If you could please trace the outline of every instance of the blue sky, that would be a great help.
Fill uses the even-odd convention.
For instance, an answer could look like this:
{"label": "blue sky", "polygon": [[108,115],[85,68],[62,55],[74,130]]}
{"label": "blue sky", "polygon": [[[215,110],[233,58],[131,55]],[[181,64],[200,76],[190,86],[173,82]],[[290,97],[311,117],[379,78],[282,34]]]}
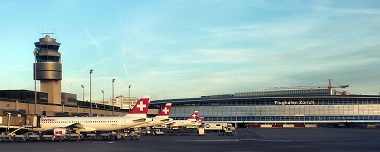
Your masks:
{"label": "blue sky", "polygon": [[262,91],[269,87],[308,85],[327,85],[327,80],[331,79],[342,84],[351,84],[346,90],[356,94],[379,95],[380,88],[380,1],[369,0],[365,1],[300,1],[234,0],[228,1],[208,0],[204,1],[192,0],[133,1],[121,0],[44,0],[38,1],[16,0],[0,0],[0,48],[2,52],[0,66],[0,89],[21,89],[34,90],[33,71],[33,57],[34,43],[43,36],[42,32],[55,32],[53,36],[61,44],[60,51],[62,55],[63,72],[62,91],[78,94],[78,99],[82,99],[81,83],[85,85],[85,100],[89,100],[89,70],[93,68],[92,81],[92,99],[100,101],[104,89],[106,100],[112,96],[112,79],[116,79],[115,84],[115,95],[128,96],[128,85],[132,85],[131,96],[150,95],[153,100],[159,99],[197,97],[204,95],[220,94],[255,91]]}

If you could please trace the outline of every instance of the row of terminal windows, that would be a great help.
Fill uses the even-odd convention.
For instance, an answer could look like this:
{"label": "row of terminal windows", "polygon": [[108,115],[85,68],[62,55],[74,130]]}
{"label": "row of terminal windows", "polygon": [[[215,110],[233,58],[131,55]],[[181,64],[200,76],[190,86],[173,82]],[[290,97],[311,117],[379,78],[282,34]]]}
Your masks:
{"label": "row of terminal windows", "polygon": [[357,105],[376,104],[380,104],[380,100],[349,100],[351,101],[343,100],[305,100],[299,99],[301,100],[247,100],[241,101],[243,100],[235,101],[206,101],[202,102],[184,103],[173,103],[173,106],[179,107],[180,106],[242,106],[263,105],[313,105]]}
{"label": "row of terminal windows", "polygon": [[[315,121],[344,120],[380,120],[380,116],[378,115],[369,115],[365,116],[248,116],[228,117],[204,117],[204,121]],[[173,118],[176,119],[185,119],[180,117],[178,118]]]}
{"label": "row of terminal windows", "polygon": [[118,121],[54,121],[56,122],[49,121],[45,121],[45,123],[113,123]]}
{"label": "row of terminal windows", "polygon": [[235,93],[234,96],[271,96],[288,95],[328,95],[330,94],[328,89],[306,89],[304,90],[290,90],[272,91],[265,91],[253,92],[249,92]]}

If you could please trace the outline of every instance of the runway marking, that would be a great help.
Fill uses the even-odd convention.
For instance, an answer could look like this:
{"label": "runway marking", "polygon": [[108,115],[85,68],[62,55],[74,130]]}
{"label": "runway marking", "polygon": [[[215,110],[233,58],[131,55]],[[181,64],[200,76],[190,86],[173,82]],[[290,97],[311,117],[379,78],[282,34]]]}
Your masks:
{"label": "runway marking", "polygon": [[277,140],[261,139],[256,139],[252,138],[250,139],[231,139],[215,140],[177,140],[175,141],[184,142],[230,142],[247,141],[253,141],[270,142],[307,142],[310,140]]}
{"label": "runway marking", "polygon": [[91,143],[100,144],[112,144],[116,142],[93,142]]}
{"label": "runway marking", "polygon": [[265,140],[261,139],[239,139],[239,141],[258,141],[273,142],[291,142],[294,140],[267,140],[263,139]]}
{"label": "runway marking", "polygon": [[[254,139],[245,129],[244,130],[249,137],[249,138]],[[237,134],[236,137],[237,139]]]}
{"label": "runway marking", "polygon": [[265,139],[269,139],[269,138],[255,131],[252,131],[255,133],[265,138]]}
{"label": "runway marking", "polygon": [[[257,134],[262,137],[266,139],[270,139],[269,138],[251,129],[247,129],[250,131],[255,133],[256,134]],[[253,138],[252,137],[252,139],[253,139]]]}
{"label": "runway marking", "polygon": [[218,142],[225,141],[229,142],[233,141],[237,142],[235,141],[240,141],[237,139],[224,139],[222,140],[175,140],[178,141],[188,141],[203,142]]}
{"label": "runway marking", "polygon": [[272,142],[310,142],[310,140],[270,140],[256,139],[237,139],[240,141],[257,141]]}

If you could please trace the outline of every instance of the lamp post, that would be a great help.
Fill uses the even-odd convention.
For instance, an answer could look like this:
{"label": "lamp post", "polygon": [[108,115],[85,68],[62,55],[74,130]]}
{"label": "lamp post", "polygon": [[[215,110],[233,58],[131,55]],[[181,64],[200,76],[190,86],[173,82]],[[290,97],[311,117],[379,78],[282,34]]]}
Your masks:
{"label": "lamp post", "polygon": [[91,96],[92,98],[91,93],[91,74],[93,73],[93,69],[91,69],[89,75],[90,73],[90,116],[92,116],[92,99]]}
{"label": "lamp post", "polygon": [[101,91],[103,95],[103,102],[102,103],[104,107],[104,90],[101,90]]}
{"label": "lamp post", "polygon": [[[82,89],[82,102],[84,102],[84,85],[81,85]],[[78,109],[78,114],[79,112],[79,105],[77,111]],[[85,109],[85,108],[84,107],[84,109]],[[83,111],[83,113],[84,113],[84,112]]]}
{"label": "lamp post", "polygon": [[10,121],[11,113],[8,112],[7,114],[8,116],[7,129],[7,134],[9,134],[9,129]]}
{"label": "lamp post", "polygon": [[[37,59],[36,59],[38,51],[37,47],[33,53],[34,53],[35,58],[34,63],[35,61],[34,68],[34,114],[36,115],[37,99],[36,84],[36,65]],[[29,109],[29,100],[28,103],[28,114],[30,114]]]}
{"label": "lamp post", "polygon": [[114,98],[114,83],[115,79],[112,79],[112,100],[111,98],[112,104],[112,115],[114,115],[114,100],[113,102]]}
{"label": "lamp post", "polygon": [[130,95],[130,91],[131,85],[129,85],[128,89],[129,87],[129,100],[128,98],[129,104],[129,112],[131,110],[131,106]]}
{"label": "lamp post", "polygon": [[82,101],[84,101],[84,85],[81,85],[82,89]]}

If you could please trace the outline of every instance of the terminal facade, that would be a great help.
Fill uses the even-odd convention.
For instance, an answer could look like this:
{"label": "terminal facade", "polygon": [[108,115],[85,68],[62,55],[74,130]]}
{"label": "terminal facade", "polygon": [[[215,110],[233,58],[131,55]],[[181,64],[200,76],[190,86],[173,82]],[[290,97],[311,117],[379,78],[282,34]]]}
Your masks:
{"label": "terminal facade", "polygon": [[[380,123],[380,96],[354,95],[329,95],[327,88],[311,92],[325,92],[325,94],[312,95],[308,94],[298,95],[279,95],[273,91],[266,92],[273,95],[261,96],[240,96],[242,93],[218,96],[205,96],[200,98],[176,99],[157,101],[153,103],[159,103],[172,102],[172,107],[171,116],[175,119],[187,119],[188,115],[194,110],[198,110],[200,116],[203,116],[205,121],[225,122],[234,123],[238,125],[257,124],[332,124],[336,125],[341,124],[345,125],[362,123],[367,124],[376,124]],[[304,91],[296,91],[301,93]]]}
{"label": "terminal facade", "polygon": [[[267,94],[259,93],[266,96],[240,96],[240,93],[225,95],[204,96],[199,98],[190,98],[159,100],[151,101],[148,113],[152,117],[168,102],[172,103],[172,107],[170,117],[176,120],[180,120],[187,119],[193,111],[199,111],[199,116],[204,117],[204,122],[221,122],[232,123],[238,126],[245,126],[253,124],[330,124],[337,125],[341,124],[345,125],[356,124],[372,124],[377,126],[380,122],[380,96],[376,95],[331,95],[327,93],[323,94],[302,94],[303,91],[295,91],[302,93],[295,95],[280,95],[271,91],[267,91]],[[3,116],[2,120],[3,124],[7,121],[7,113],[11,113],[11,117],[16,117],[19,119],[11,118],[18,123],[27,119],[19,120],[27,115],[52,116],[89,116],[89,102],[75,100],[76,94],[62,93],[62,102],[59,104],[50,103],[45,99],[49,98],[47,93],[37,92],[38,98],[36,106],[33,100],[34,91],[22,90],[2,90],[0,93],[0,111]],[[113,115],[120,116],[124,115],[129,111],[116,106],[107,105],[96,103],[92,103],[93,116],[109,116]],[[34,110],[35,105],[37,110],[35,114]],[[322,90],[312,92],[324,92]]]}

